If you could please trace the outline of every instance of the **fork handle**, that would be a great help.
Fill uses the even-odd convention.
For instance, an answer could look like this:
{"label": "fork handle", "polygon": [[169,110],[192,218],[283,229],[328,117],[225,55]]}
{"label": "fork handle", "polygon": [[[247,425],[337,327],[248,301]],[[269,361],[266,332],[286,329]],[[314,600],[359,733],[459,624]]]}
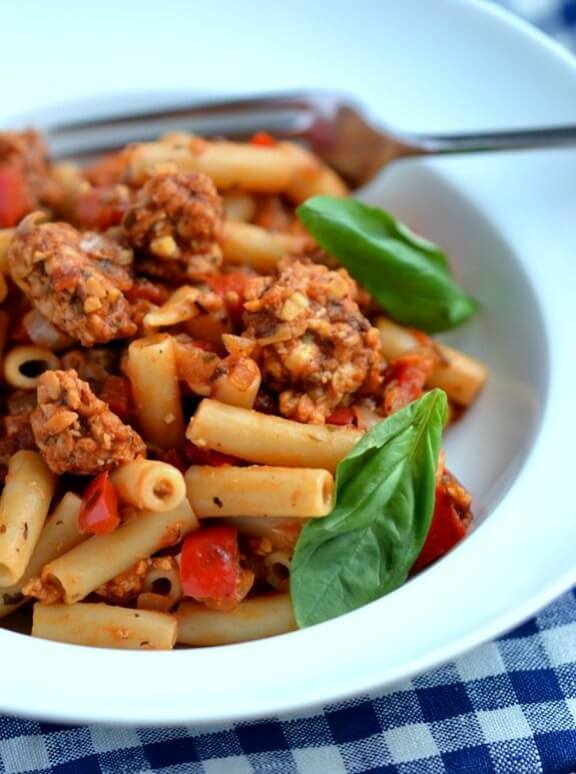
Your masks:
{"label": "fork handle", "polygon": [[342,153],[342,146],[338,146],[338,155],[324,154],[326,160],[330,163],[350,182],[356,187],[361,186],[372,180],[385,167],[391,162],[400,158],[460,154],[558,147],[576,147],[576,126],[548,127],[514,131],[482,132],[448,135],[423,135],[403,133],[389,130],[385,132],[378,131],[365,124],[359,141],[353,145],[353,153]]}
{"label": "fork handle", "polygon": [[526,130],[495,132],[448,135],[402,135],[397,137],[405,146],[406,151],[412,148],[412,153],[407,152],[401,155],[441,155],[455,153],[468,153],[550,147],[567,147],[576,145],[576,126],[565,126],[561,127],[545,127]]}

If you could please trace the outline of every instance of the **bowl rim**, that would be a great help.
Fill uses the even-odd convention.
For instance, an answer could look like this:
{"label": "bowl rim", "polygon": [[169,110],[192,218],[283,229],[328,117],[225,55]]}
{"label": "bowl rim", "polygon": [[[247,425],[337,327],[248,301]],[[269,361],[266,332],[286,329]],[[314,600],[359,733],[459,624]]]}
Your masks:
{"label": "bowl rim", "polygon": [[[523,621],[576,582],[576,566],[549,580],[540,590],[513,604],[503,598],[502,607],[450,639],[436,638],[422,655],[405,660],[401,666],[369,666],[353,661],[343,670],[341,655],[334,648],[344,627],[359,633],[387,634],[374,624],[376,608],[386,605],[395,610],[410,609],[410,599],[418,597],[424,582],[432,593],[445,589],[446,577],[464,571],[471,553],[482,545],[488,549],[498,520],[512,513],[519,500],[519,484],[528,486],[541,465],[555,432],[565,418],[552,398],[569,393],[566,387],[560,392],[560,372],[551,379],[550,390],[555,393],[549,400],[537,438],[511,488],[482,529],[442,561],[390,596],[320,626],[261,641],[209,649],[155,653],[89,650],[90,670],[81,679],[64,682],[60,676],[70,670],[70,664],[81,666],[86,654],[81,647],[26,638],[12,632],[0,631],[0,645],[5,659],[16,658],[26,666],[26,683],[35,687],[35,694],[22,690],[22,671],[14,670],[3,678],[0,706],[5,712],[63,722],[128,723],[142,725],[168,725],[185,722],[201,725],[251,719],[282,713],[301,712],[341,699],[382,688],[440,665]],[[254,664],[268,665],[308,655],[312,647],[325,651],[331,676],[337,675],[339,680],[315,688],[298,669],[290,675],[293,685],[284,696],[278,695],[263,677],[257,685],[261,692],[256,699],[248,688],[248,675],[243,675],[245,695],[234,698],[233,707],[225,685]],[[534,44],[567,63],[571,76],[576,82],[576,61],[567,52],[533,27],[502,9],[476,0],[443,0],[448,5],[458,2],[476,12],[495,16],[513,32],[532,39]],[[188,679],[182,678],[194,653],[194,670],[209,676],[217,666],[218,679],[213,686],[216,698],[210,706],[183,700],[195,698]],[[160,675],[169,688],[151,699],[145,690],[143,675]],[[547,318],[549,342],[553,343],[556,362],[564,346],[551,335],[558,322]],[[112,663],[125,682],[121,686],[103,678]],[[490,213],[473,203],[488,222],[492,222]],[[512,254],[517,255],[515,248],[503,238]],[[429,173],[445,179],[437,169]],[[122,700],[132,690],[130,700]]]}

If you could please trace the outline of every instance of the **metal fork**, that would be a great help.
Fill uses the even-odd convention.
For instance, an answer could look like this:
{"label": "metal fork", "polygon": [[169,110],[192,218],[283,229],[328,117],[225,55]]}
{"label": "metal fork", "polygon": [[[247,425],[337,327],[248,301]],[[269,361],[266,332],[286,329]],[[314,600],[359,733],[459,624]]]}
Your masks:
{"label": "metal fork", "polygon": [[177,101],[149,110],[121,115],[116,114],[92,120],[65,122],[46,127],[48,141],[55,156],[87,161],[129,143],[154,139],[167,131],[187,131],[209,137],[220,136],[232,139],[246,139],[258,131],[266,131],[275,137],[301,141],[338,172],[355,188],[366,184],[388,163],[402,157],[565,146],[576,146],[576,126],[547,127],[523,130],[443,135],[423,135],[403,133],[386,128],[373,126],[351,100],[338,94],[321,92],[262,95],[244,98]]}

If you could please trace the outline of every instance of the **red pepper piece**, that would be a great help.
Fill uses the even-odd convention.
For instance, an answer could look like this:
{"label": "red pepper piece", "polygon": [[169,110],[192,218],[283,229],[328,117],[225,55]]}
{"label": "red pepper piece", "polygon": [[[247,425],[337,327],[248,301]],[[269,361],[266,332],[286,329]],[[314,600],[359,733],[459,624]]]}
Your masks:
{"label": "red pepper piece", "polygon": [[79,515],[79,527],[81,532],[95,534],[106,534],[114,531],[119,524],[117,493],[113,485],[109,480],[108,472],[100,473],[89,485],[82,498],[82,504]]}
{"label": "red pepper piece", "polygon": [[233,325],[236,327],[240,327],[242,320],[242,316],[244,305],[244,298],[246,286],[250,279],[249,275],[241,271],[236,271],[229,273],[207,278],[207,282],[211,289],[224,300],[229,315]]}
{"label": "red pepper piece", "polygon": [[230,526],[202,527],[188,535],[183,542],[180,571],[183,593],[198,600],[227,600],[234,601],[238,595],[240,565],[237,529]]}
{"label": "red pepper piece", "polygon": [[15,226],[23,216],[33,209],[34,205],[23,170],[17,165],[7,165],[0,168],[0,228],[9,228]]}
{"label": "red pepper piece", "polygon": [[337,426],[351,425],[355,424],[356,416],[352,407],[338,407],[327,417],[326,422],[330,424],[339,425]]}
{"label": "red pepper piece", "polygon": [[251,144],[263,147],[274,147],[277,145],[277,141],[268,133],[263,131],[259,131],[252,135],[250,142]]}
{"label": "red pepper piece", "polygon": [[459,542],[466,534],[466,528],[462,522],[452,499],[440,483],[436,490],[435,508],[429,532],[421,552],[412,569],[411,574],[418,572],[445,554]]}

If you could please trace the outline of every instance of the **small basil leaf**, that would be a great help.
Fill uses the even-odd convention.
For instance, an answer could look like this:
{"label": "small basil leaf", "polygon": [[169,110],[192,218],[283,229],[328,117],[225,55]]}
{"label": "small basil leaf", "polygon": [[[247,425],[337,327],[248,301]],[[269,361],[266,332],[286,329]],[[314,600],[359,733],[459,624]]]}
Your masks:
{"label": "small basil leaf", "polygon": [[375,426],[338,466],[336,477],[336,506],[326,518],[310,520],[300,534],[291,564],[291,594],[295,617],[299,627],[312,625],[351,611],[392,591],[404,583],[423,546],[430,527],[435,502],[435,478],[447,404],[446,394],[440,390],[433,390]]}
{"label": "small basil leaf", "polygon": [[317,196],[308,200],[297,209],[299,218],[310,233],[327,252],[337,258],[360,283],[375,297],[390,316],[402,323],[431,332],[441,331],[454,327],[469,318],[477,308],[476,302],[464,293],[451,276],[446,256],[438,247],[415,234],[385,211],[367,205],[356,200]]}

